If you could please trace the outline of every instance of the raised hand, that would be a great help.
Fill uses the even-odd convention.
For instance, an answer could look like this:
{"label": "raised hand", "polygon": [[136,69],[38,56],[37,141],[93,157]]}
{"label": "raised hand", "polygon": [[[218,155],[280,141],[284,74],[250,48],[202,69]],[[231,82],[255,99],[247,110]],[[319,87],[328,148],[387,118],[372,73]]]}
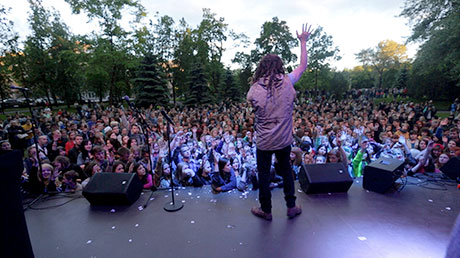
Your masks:
{"label": "raised hand", "polygon": [[299,31],[296,31],[297,37],[301,42],[306,42],[309,38],[312,32],[311,25],[309,27],[307,23],[302,25],[302,31],[300,35],[298,32]]}

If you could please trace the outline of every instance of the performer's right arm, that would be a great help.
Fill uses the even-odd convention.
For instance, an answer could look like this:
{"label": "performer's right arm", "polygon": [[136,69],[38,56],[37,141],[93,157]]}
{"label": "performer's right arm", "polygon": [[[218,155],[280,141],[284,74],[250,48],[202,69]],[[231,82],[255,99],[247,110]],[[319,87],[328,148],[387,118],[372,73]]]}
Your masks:
{"label": "performer's right arm", "polygon": [[302,32],[300,35],[297,31],[297,37],[300,41],[301,52],[300,59],[300,63],[298,67],[289,74],[289,78],[291,79],[292,83],[293,84],[294,84],[299,80],[303,73],[306,69],[308,65],[308,56],[306,48],[306,43],[308,40],[312,32],[311,29],[311,24],[308,28],[308,24],[304,24],[306,25],[302,25]]}

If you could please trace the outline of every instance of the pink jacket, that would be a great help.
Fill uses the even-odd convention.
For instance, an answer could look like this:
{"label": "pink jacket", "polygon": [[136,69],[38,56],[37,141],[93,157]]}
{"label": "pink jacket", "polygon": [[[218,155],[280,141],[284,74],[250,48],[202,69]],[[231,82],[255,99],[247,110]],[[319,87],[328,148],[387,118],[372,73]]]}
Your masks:
{"label": "pink jacket", "polygon": [[271,89],[268,86],[268,82],[267,78],[262,78],[256,83],[252,85],[247,95],[247,100],[254,108],[256,119],[255,125],[256,133],[256,144],[258,149],[263,150],[277,150],[285,148],[293,142],[292,130],[293,126],[292,116],[293,108],[293,103],[295,99],[296,93],[291,80],[290,76],[279,74],[273,82]]}

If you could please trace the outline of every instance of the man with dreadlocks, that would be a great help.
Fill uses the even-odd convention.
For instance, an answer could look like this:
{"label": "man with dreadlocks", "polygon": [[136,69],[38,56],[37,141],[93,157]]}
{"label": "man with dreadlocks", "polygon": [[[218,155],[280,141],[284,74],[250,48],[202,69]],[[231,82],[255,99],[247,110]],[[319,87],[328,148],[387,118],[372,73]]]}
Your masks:
{"label": "man with dreadlocks", "polygon": [[301,34],[297,33],[297,37],[300,41],[301,51],[300,64],[294,71],[286,76],[282,61],[277,55],[269,54],[263,57],[258,66],[252,79],[252,85],[247,95],[247,101],[254,109],[256,119],[255,128],[257,135],[257,167],[259,175],[259,180],[260,188],[259,193],[260,207],[255,207],[250,211],[256,216],[268,220],[272,220],[271,208],[270,173],[272,155],[275,154],[284,183],[284,191],[287,208],[287,217],[292,218],[302,213],[301,207],[295,205],[295,196],[293,175],[291,170],[290,161],[291,144],[293,140],[292,132],[293,124],[292,118],[293,108],[296,93],[293,86],[300,78],[307,67],[308,59],[306,47],[306,43],[311,34],[311,25],[307,29],[307,24],[303,25]]}

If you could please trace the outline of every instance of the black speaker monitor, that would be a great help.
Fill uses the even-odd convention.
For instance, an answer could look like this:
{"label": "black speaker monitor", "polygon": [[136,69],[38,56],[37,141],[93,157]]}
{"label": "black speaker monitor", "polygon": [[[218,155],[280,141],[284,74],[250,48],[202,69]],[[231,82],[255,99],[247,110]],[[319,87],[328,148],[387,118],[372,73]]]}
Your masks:
{"label": "black speaker monitor", "polygon": [[352,185],[353,181],[343,163],[328,163],[324,164],[317,164],[303,165],[300,170],[299,175],[299,182],[302,189],[306,194],[328,193],[335,192],[347,192]]}
{"label": "black speaker monitor", "polygon": [[98,173],[94,174],[86,186],[83,190],[83,196],[93,205],[130,205],[136,201],[139,198],[143,188],[143,185],[136,173],[107,173]]}
{"label": "black speaker monitor", "polygon": [[363,181],[363,188],[367,190],[376,192],[382,194],[386,192],[392,187],[394,183],[402,174],[404,164],[404,160],[393,159],[382,157],[369,164],[364,168]]}

